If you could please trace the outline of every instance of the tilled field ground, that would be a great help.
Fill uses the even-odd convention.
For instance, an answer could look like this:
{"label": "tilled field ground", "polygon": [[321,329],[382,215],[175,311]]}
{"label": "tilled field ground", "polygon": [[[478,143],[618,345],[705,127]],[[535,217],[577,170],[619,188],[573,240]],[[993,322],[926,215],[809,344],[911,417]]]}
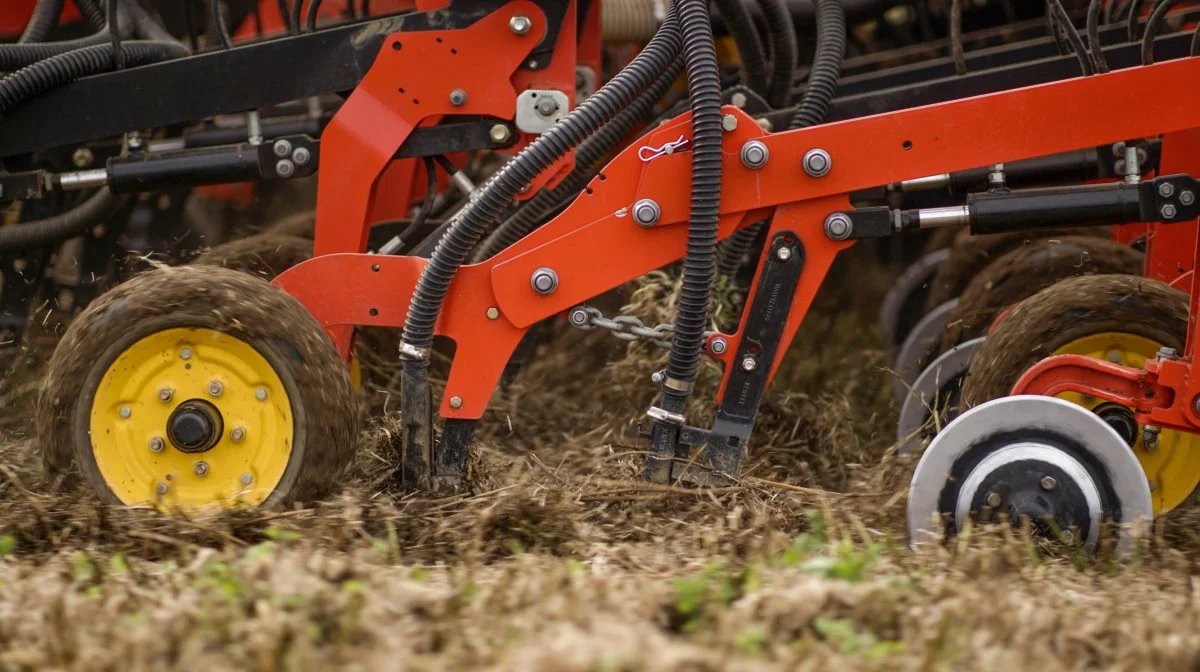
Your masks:
{"label": "tilled field ground", "polygon": [[[890,377],[874,326],[874,313],[889,276],[860,271],[872,262],[859,255],[833,275],[764,404],[746,472],[734,486],[706,489],[651,485],[637,479],[643,456],[635,428],[655,390],[648,378],[661,351],[617,342],[602,333],[557,332],[534,363],[496,398],[481,430],[468,493],[436,499],[402,493],[393,486],[395,395],[388,392],[389,362],[372,362],[360,456],[340,496],[299,510],[232,513],[189,519],[101,506],[84,492],[48,493],[30,440],[29,395],[36,381],[36,366],[23,368],[29,380],[8,380],[0,411],[0,669],[359,669],[664,670],[879,669],[883,670],[1194,669],[1200,664],[1200,599],[1195,596],[1196,516],[1189,506],[1168,519],[1128,565],[1047,551],[1017,532],[978,534],[944,549],[915,555],[906,548],[903,528],[904,494],[912,464],[891,455]],[[709,400],[717,374],[708,370],[699,397]],[[647,288],[632,299],[644,307],[657,300]]]}

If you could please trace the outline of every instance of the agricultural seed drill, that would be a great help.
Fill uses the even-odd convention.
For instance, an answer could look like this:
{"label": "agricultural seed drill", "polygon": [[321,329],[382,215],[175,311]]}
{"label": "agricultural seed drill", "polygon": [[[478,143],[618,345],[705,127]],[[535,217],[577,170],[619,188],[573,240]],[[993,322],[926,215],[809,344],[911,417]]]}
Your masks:
{"label": "agricultural seed drill", "polygon": [[[1190,377],[1192,297],[1170,285],[1192,288],[1199,189],[1190,163],[1199,126],[1193,10],[1173,2],[1068,8],[1056,0],[1025,18],[1001,2],[1001,26],[963,32],[967,9],[954,2],[944,17],[948,37],[847,57],[847,11],[881,17],[891,27],[929,23],[931,16],[820,0],[811,9],[817,40],[808,74],[795,82],[796,31],[786,3],[717,4],[741,65],[722,69],[707,3],[679,0],[646,20],[657,25],[634,56],[601,47],[603,3],[553,0],[419,2],[410,10],[190,52],[176,40],[114,40],[33,60],[0,81],[0,184],[4,198],[34,203],[83,190],[88,204],[160,188],[319,176],[311,258],[266,281],[232,270],[191,265],[145,272],[98,297],[74,318],[50,364],[37,415],[39,441],[50,475],[82,479],[108,501],[137,505],[277,504],[317,497],[333,485],[355,449],[356,403],[347,370],[360,329],[393,329],[401,333],[404,485],[454,488],[465,474],[474,429],[514,353],[536,325],[561,316],[581,328],[606,327],[670,343],[670,358],[649,416],[647,479],[709,483],[737,474],[748,449],[760,400],[835,256],[858,241],[962,228],[943,262],[972,241],[1020,239],[993,254],[1040,252],[1014,264],[1046,280],[976,304],[970,332],[950,336],[944,303],[969,289],[940,277],[927,257],[908,275],[884,316],[893,342],[920,337],[902,361],[913,395],[927,394],[928,416],[954,420],[930,440],[913,479],[908,510],[914,541],[940,521],[951,534],[974,518],[1008,514],[1094,549],[1109,537],[1125,548],[1133,522],[1169,511],[1200,477],[1188,448],[1200,420]],[[683,268],[676,324],[654,329],[604,317],[589,301],[646,273],[675,263]],[[702,356],[724,366],[714,424],[696,428],[683,414]],[[738,324],[729,331],[710,330],[709,291],[717,272],[750,278]],[[260,111],[331,94],[340,98],[331,117],[315,129],[268,128]],[[102,167],[64,171],[35,167],[26,158],[124,136]],[[0,229],[0,241],[76,235],[92,221],[73,210]],[[246,115],[245,139],[191,148],[181,127],[219,115]],[[454,341],[453,361],[436,412],[427,373],[435,337]],[[982,338],[963,365],[948,366],[942,352]],[[955,385],[921,385],[929,366],[954,372]],[[1097,274],[1071,270],[1118,247]],[[671,87],[686,70],[687,100],[671,105]],[[223,35],[221,3],[213,2],[212,24]],[[128,147],[132,133],[160,144]]]}

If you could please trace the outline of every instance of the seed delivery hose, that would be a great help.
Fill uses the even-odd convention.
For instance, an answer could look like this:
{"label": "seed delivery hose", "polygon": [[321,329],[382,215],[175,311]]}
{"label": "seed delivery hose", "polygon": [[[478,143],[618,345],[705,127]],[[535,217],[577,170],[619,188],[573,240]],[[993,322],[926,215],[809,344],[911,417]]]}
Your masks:
{"label": "seed delivery hose", "polygon": [[714,0],[717,8],[730,34],[734,39],[738,52],[744,84],[756,93],[765,98],[768,94],[768,80],[764,50],[753,20],[746,5],[742,0]]}
{"label": "seed delivery hose", "polygon": [[63,6],[63,0],[38,0],[35,6],[33,14],[17,42],[21,44],[42,42],[58,23]]}
{"label": "seed delivery hose", "polygon": [[435,324],[454,276],[489,225],[510,202],[514,195],[556,160],[578,145],[627,106],[667,69],[680,52],[681,42],[675,13],[673,8],[654,37],[633,61],[603,87],[519,154],[476,193],[471,201],[442,236],[419,280],[410,304],[403,333],[402,348],[406,357],[405,370],[413,378],[423,382],[428,366],[428,353],[433,340]]}
{"label": "seed delivery hose", "polygon": [[[57,42],[34,42],[0,45],[0,71],[11,72],[50,58],[87,47],[104,44],[111,46],[111,36],[106,23],[96,33],[80,38]],[[176,42],[172,35],[149,16],[136,1],[128,1],[115,0],[121,18],[118,22],[119,36],[121,40],[137,37],[156,42]]]}
{"label": "seed delivery hose", "polygon": [[0,252],[14,252],[29,248],[56,244],[81,234],[116,212],[124,202],[124,198],[114,195],[108,188],[102,188],[81,204],[63,213],[45,218],[0,228]]}

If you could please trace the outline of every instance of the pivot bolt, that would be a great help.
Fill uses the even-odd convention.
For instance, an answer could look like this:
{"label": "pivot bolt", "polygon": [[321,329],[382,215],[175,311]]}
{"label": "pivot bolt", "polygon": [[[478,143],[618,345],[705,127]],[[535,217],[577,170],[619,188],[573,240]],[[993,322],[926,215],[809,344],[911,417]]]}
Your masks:
{"label": "pivot bolt", "polygon": [[121,418],[126,419],[130,418],[132,413],[131,408],[127,406],[122,406],[119,410],[119,414]]}
{"label": "pivot bolt", "polygon": [[193,353],[191,349],[187,347],[183,347],[185,348],[181,348],[179,355],[181,359],[186,360],[190,359]]}
{"label": "pivot bolt", "polygon": [[244,485],[250,485],[253,481],[253,476],[249,473],[243,473],[240,478],[240,482]]}
{"label": "pivot bolt", "polygon": [[1189,206],[1193,204],[1195,200],[1195,197],[1192,191],[1188,190],[1180,191],[1179,200],[1181,204],[1185,206]]}
{"label": "pivot bolt", "polygon": [[531,285],[534,291],[543,296],[551,294],[556,291],[559,281],[557,274],[553,269],[547,267],[543,267],[534,271],[531,277]]}
{"label": "pivot bolt", "polygon": [[304,166],[311,160],[311,152],[306,147],[297,147],[292,154],[292,161],[298,166]]}
{"label": "pivot bolt", "polygon": [[741,161],[745,167],[756,170],[765,166],[769,158],[769,149],[764,143],[758,140],[752,140],[745,143],[742,147],[740,153]]}
{"label": "pivot bolt", "polygon": [[212,381],[208,386],[208,391],[211,396],[218,397],[223,393],[223,384],[219,381]]}
{"label": "pivot bolt", "polygon": [[449,401],[450,407],[456,409],[461,408],[463,404],[462,398],[458,396],[452,396]]}
{"label": "pivot bolt", "polygon": [[536,103],[535,108],[536,113],[543,117],[551,117],[559,108],[558,104],[550,97],[543,97]]}
{"label": "pivot bolt", "polygon": [[264,401],[267,399],[268,395],[266,388],[260,387],[255,389],[255,398],[260,401]]}
{"label": "pivot bolt", "polygon": [[282,159],[276,163],[275,169],[279,177],[284,178],[289,178],[295,173],[295,167],[292,161],[286,159]]}
{"label": "pivot bolt", "polygon": [[500,144],[508,142],[511,137],[511,132],[507,125],[501,124],[494,124],[489,131],[489,138],[495,143]]}
{"label": "pivot bolt", "polygon": [[568,317],[569,321],[573,326],[580,327],[587,327],[589,320],[589,315],[587,311],[584,307],[580,306],[572,309],[569,313]]}
{"label": "pivot bolt", "polygon": [[162,387],[158,392],[158,399],[164,403],[172,401],[173,396],[173,390],[168,387]]}
{"label": "pivot bolt", "polygon": [[659,221],[661,214],[661,209],[657,202],[651,199],[640,199],[633,205],[633,217],[636,223],[644,227],[649,227],[653,226]]}
{"label": "pivot bolt", "polygon": [[500,313],[497,307],[491,306],[486,311],[486,315],[489,320],[495,320],[499,318]]}
{"label": "pivot bolt", "polygon": [[1174,218],[1177,213],[1176,207],[1172,204],[1168,203],[1161,206],[1160,213],[1164,220],[1168,220]]}
{"label": "pivot bolt", "polygon": [[827,218],[824,223],[824,229],[825,233],[830,240],[840,241],[848,239],[853,234],[853,223],[844,213],[834,213]]}
{"label": "pivot bolt", "polygon": [[467,93],[462,89],[454,89],[449,96],[450,103],[455,106],[461,106],[465,104],[467,100]]}
{"label": "pivot bolt", "polygon": [[985,500],[987,505],[994,508],[999,506],[1002,501],[1001,495],[996,492],[989,492]]}
{"label": "pivot bolt", "polygon": [[209,471],[209,467],[207,463],[203,461],[195,463],[194,469],[194,473],[198,476],[203,477],[207,475]]}
{"label": "pivot bolt", "polygon": [[720,355],[726,352],[728,347],[728,343],[726,339],[722,337],[715,337],[709,342],[709,347],[712,353],[716,355]]}
{"label": "pivot bolt", "polygon": [[274,155],[278,158],[286,158],[292,151],[292,145],[287,139],[279,139],[274,142],[272,147]]}
{"label": "pivot bolt", "polygon": [[749,372],[755,370],[757,366],[757,360],[752,356],[748,355],[742,359],[741,364],[743,370]]}
{"label": "pivot bolt", "polygon": [[532,29],[532,23],[530,19],[523,15],[516,15],[511,18],[509,22],[509,28],[514,34],[521,35],[527,34]]}
{"label": "pivot bolt", "polygon": [[1165,198],[1171,197],[1174,193],[1174,186],[1168,182],[1164,182],[1159,185],[1158,190],[1159,195]]}
{"label": "pivot bolt", "polygon": [[1050,476],[1044,476],[1040,481],[1041,488],[1046,491],[1050,491],[1054,490],[1057,484],[1056,479]]}
{"label": "pivot bolt", "polygon": [[230,433],[230,437],[232,441],[236,442],[240,442],[244,440],[246,435],[246,430],[242,427],[238,426],[233,428]]}
{"label": "pivot bolt", "polygon": [[731,103],[735,106],[739,108],[744,108],[748,101],[747,97],[744,93],[738,92],[731,95]]}
{"label": "pivot bolt", "polygon": [[165,444],[164,440],[160,437],[152,437],[149,442],[149,446],[152,452],[158,453],[163,451]]}
{"label": "pivot bolt", "polygon": [[731,114],[727,114],[722,116],[722,127],[724,131],[729,132],[736,130],[738,123],[737,117]]}
{"label": "pivot bolt", "polygon": [[828,152],[819,148],[814,148],[807,151],[803,157],[803,166],[804,170],[810,177],[819,178],[824,176],[829,173],[832,165],[832,159]]}
{"label": "pivot bolt", "polygon": [[792,252],[790,248],[786,246],[780,246],[776,251],[776,257],[781,261],[788,261],[792,256]]}

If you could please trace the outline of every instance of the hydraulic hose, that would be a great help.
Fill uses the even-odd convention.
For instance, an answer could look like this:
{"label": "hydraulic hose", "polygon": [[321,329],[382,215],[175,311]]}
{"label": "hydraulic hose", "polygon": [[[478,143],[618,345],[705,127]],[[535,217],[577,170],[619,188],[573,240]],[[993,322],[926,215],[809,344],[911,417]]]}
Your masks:
{"label": "hydraulic hose", "polygon": [[1084,76],[1089,76],[1096,73],[1090,56],[1078,31],[1075,27],[1060,0],[1050,0],[1051,11],[1065,32],[1069,43],[1077,58]]}
{"label": "hydraulic hose", "polygon": [[531,144],[476,192],[475,196],[441,237],[416,286],[406,319],[401,347],[407,359],[405,369],[414,380],[423,381],[428,367],[428,352],[433,340],[435,324],[454,276],[494,218],[508,205],[515,194],[555,161],[576,146],[615,116],[667,69],[680,52],[681,43],[676,16],[673,8],[655,36],[635,58],[603,87]]}
{"label": "hydraulic hose", "polygon": [[1088,46],[1093,66],[1097,73],[1107,73],[1109,69],[1099,36],[1099,30],[1101,15],[1101,0],[1090,0],[1088,7],[1086,28],[1088,40]]}
{"label": "hydraulic hose", "polygon": [[787,107],[790,98],[798,56],[798,49],[794,25],[785,0],[760,0],[760,5],[768,30],[768,35],[772,58],[772,72],[766,101],[775,109],[782,109]]}
{"label": "hydraulic hose", "polygon": [[715,0],[715,3],[728,30],[735,42],[741,64],[742,79],[744,84],[757,94],[765,97],[768,93],[768,79],[766,71],[766,61],[762,44],[747,6],[740,0]]}
{"label": "hydraulic hose", "polygon": [[1127,34],[1129,42],[1136,42],[1138,39],[1138,27],[1141,11],[1142,0],[1130,0],[1128,5],[1129,9],[1129,14],[1127,18]]}
{"label": "hydraulic hose", "polygon": [[[46,43],[32,43],[0,45],[0,71],[11,72],[46,59],[85,47],[104,44],[110,47],[111,55],[111,38],[106,19],[101,29],[92,35],[66,41]],[[124,40],[132,37],[133,32],[129,14],[121,15],[119,37]],[[117,7],[123,11],[127,9],[126,3],[122,2]]]}
{"label": "hydraulic hose", "polygon": [[83,233],[96,224],[115,213],[125,200],[115,195],[106,188],[102,188],[87,200],[74,208],[63,213],[42,219],[0,228],[0,252],[6,253],[15,252],[33,247],[56,244]]}
{"label": "hydraulic hose", "polygon": [[79,10],[81,14],[94,29],[101,30],[105,27],[106,21],[103,10],[99,5],[91,0],[74,0],[74,3]]}
{"label": "hydraulic hose", "polygon": [[18,41],[21,44],[42,42],[57,25],[63,8],[63,0],[38,0],[33,13]]}
{"label": "hydraulic hose", "polygon": [[[674,332],[662,393],[662,409],[677,414],[682,411],[698,371],[708,313],[708,306],[715,267],[719,209],[722,181],[722,116],[719,72],[707,0],[679,0],[678,8],[692,117],[691,163],[692,169],[688,238]],[[792,56],[794,65],[794,34],[789,20],[783,28],[791,35],[793,47]],[[776,60],[787,57],[788,51],[775,51]],[[790,69],[785,82],[790,89]],[[786,18],[786,6],[780,0]]]}
{"label": "hydraulic hose", "polygon": [[795,129],[816,125],[825,121],[832,100],[836,92],[846,46],[846,17],[839,0],[815,0],[817,35],[815,54],[802,98],[790,122],[790,128]]}
{"label": "hydraulic hose", "polygon": [[[83,77],[109,71],[113,66],[111,44],[100,44],[53,56],[23,68],[0,79],[0,117],[29,99]],[[121,43],[124,64],[128,67],[135,67],[187,55],[187,48],[177,42],[132,41]]]}
{"label": "hydraulic hose", "polygon": [[1155,7],[1147,21],[1141,47],[1141,56],[1143,65],[1151,65],[1154,61],[1154,41],[1158,35],[1163,24],[1166,14],[1177,4],[1177,0],[1161,0]]}
{"label": "hydraulic hose", "polygon": [[964,50],[962,30],[962,0],[952,0],[950,15],[950,35],[952,51],[952,57],[957,75],[966,75],[967,67]]}
{"label": "hydraulic hose", "polygon": [[610,122],[601,127],[597,132],[580,146],[575,155],[575,166],[571,173],[553,188],[540,191],[493,231],[476,250],[475,259],[481,261],[493,256],[527,235],[539,225],[544,217],[566,200],[575,196],[599,170],[603,161],[622,139],[632,132],[637,123],[648,116],[682,69],[682,62],[676,59],[658,79]]}

